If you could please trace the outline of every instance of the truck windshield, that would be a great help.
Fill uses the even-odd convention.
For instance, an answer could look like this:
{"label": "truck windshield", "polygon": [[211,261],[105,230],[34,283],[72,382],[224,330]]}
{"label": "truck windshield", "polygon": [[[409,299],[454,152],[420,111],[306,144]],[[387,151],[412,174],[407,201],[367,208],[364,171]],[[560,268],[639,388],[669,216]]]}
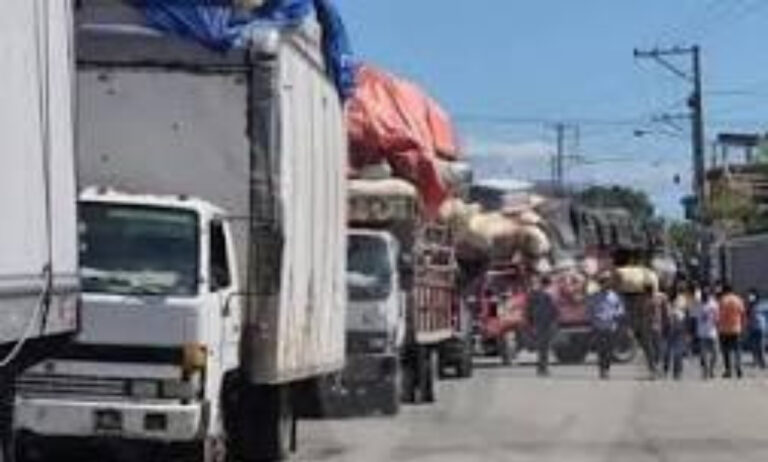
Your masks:
{"label": "truck windshield", "polygon": [[353,235],[349,237],[348,250],[348,263],[347,282],[349,295],[352,300],[378,300],[388,297],[392,289],[393,268],[389,257],[387,241],[375,236]]}
{"label": "truck windshield", "polygon": [[198,255],[198,220],[195,212],[156,207],[90,203],[80,205],[80,253],[83,290],[87,292],[120,294],[192,296],[197,293]]}
{"label": "truck windshield", "polygon": [[509,272],[511,273],[497,273],[489,275],[486,287],[486,292],[490,295],[504,295],[513,293],[520,289],[521,282],[518,274]]}

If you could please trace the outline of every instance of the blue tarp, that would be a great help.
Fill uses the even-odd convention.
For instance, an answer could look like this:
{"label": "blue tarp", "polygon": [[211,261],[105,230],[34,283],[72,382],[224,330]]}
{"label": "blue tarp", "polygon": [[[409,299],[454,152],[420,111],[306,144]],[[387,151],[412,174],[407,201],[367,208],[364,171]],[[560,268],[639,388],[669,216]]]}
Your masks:
{"label": "blue tarp", "polygon": [[329,72],[336,85],[341,96],[346,99],[351,93],[354,83],[355,67],[350,42],[340,14],[330,0],[267,0],[263,6],[247,13],[238,12],[223,0],[132,0],[142,10],[149,24],[154,28],[183,37],[195,40],[210,48],[223,51],[241,46],[250,28],[268,26],[288,27],[298,25],[315,10],[323,32],[323,52]]}
{"label": "blue tarp", "polygon": [[355,86],[356,66],[349,37],[341,16],[330,0],[314,0],[316,14],[323,31],[323,46],[326,63],[338,90],[344,100],[352,95]]}

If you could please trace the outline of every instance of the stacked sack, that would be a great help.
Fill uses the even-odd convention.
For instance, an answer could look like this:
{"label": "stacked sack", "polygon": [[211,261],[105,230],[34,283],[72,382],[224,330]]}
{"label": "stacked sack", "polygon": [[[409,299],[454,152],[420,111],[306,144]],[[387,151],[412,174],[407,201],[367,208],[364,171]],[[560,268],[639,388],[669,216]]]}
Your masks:
{"label": "stacked sack", "polygon": [[452,199],[444,203],[440,211],[441,220],[452,225],[455,231],[460,254],[479,256],[485,255],[496,261],[503,260],[513,261],[525,258],[535,266],[539,265],[541,259],[545,259],[551,250],[551,242],[541,226],[542,218],[532,210],[526,210],[513,214],[506,214],[496,211],[485,211],[477,204],[468,204],[458,199]]}
{"label": "stacked sack", "polygon": [[401,178],[416,186],[425,212],[431,218],[435,217],[444,201],[455,195],[468,175],[466,164],[458,163],[460,152],[456,134],[450,118],[438,103],[413,83],[368,64],[362,64],[356,68],[354,89],[346,107],[346,112],[350,152],[350,163],[353,177],[370,165],[386,164],[394,177]]}
{"label": "stacked sack", "polygon": [[647,267],[630,265],[621,267],[615,270],[616,284],[616,289],[620,292],[626,294],[643,294],[649,289],[656,293],[659,289],[659,279],[657,275],[654,271]]}

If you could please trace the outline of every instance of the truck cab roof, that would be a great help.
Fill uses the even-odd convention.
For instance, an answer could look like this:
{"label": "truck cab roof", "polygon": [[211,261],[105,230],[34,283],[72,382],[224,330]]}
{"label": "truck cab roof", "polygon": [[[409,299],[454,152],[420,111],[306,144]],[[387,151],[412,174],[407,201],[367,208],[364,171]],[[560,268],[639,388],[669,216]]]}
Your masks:
{"label": "truck cab roof", "polygon": [[388,231],[371,229],[353,228],[354,229],[349,229],[348,234],[351,236],[365,236],[376,237],[389,240],[394,240],[394,236]]}
{"label": "truck cab roof", "polygon": [[193,211],[197,213],[202,217],[208,217],[221,216],[225,215],[225,211],[205,200],[183,195],[156,195],[131,193],[119,191],[111,188],[95,187],[88,187],[81,192],[79,197],[80,201],[91,202],[109,203],[127,205],[163,207],[177,209]]}

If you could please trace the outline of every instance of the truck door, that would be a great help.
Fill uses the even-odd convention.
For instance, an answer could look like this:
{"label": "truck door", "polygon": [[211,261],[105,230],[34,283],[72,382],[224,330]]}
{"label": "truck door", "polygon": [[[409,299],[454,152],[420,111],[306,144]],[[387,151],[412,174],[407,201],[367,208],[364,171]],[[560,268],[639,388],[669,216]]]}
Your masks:
{"label": "truck door", "polygon": [[221,330],[219,348],[221,357],[222,371],[229,370],[237,366],[239,355],[239,344],[241,328],[241,297],[237,294],[234,283],[235,279],[231,265],[235,260],[229,257],[232,255],[231,240],[223,223],[219,220],[212,220],[210,227],[210,291],[218,299],[217,307],[220,311],[212,315],[221,317],[221,322],[212,324],[220,326]]}

